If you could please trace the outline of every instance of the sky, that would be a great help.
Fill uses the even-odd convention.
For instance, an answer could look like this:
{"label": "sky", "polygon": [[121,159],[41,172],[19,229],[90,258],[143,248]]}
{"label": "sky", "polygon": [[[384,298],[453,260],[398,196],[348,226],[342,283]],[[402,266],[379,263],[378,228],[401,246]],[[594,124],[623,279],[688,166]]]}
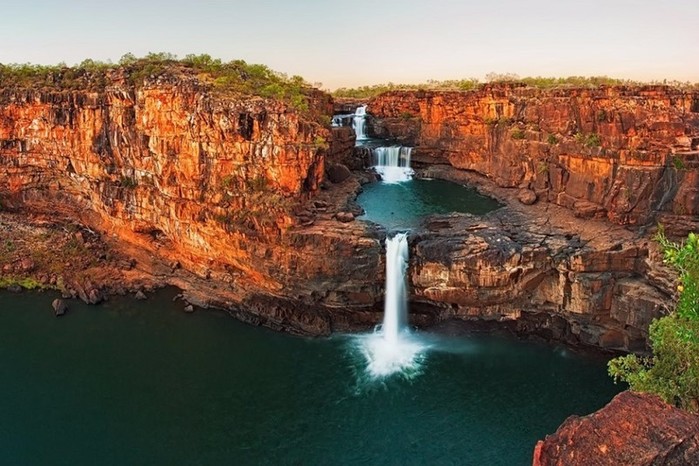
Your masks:
{"label": "sky", "polygon": [[531,0],[527,1],[505,0],[233,0],[229,1],[131,0],[61,0],[0,0],[0,63],[76,64],[86,58],[117,61],[128,51],[140,57],[149,52],[170,52],[182,57],[189,53],[206,53],[224,60],[242,59],[250,63],[262,63],[277,71],[300,76],[327,89],[384,83],[417,83],[429,80],[476,78],[483,80],[487,73],[513,73],[523,76],[603,75],[645,81],[662,79],[699,82],[699,0]]}

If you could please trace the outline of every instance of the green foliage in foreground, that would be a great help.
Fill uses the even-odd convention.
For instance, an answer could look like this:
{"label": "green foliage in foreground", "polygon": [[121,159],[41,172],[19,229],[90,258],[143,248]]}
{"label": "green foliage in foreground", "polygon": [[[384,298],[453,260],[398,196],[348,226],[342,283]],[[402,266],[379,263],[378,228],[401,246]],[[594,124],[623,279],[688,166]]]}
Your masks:
{"label": "green foliage in foreground", "polygon": [[664,262],[676,268],[680,274],[680,284],[678,288],[680,295],[675,311],[667,316],[654,320],[649,329],[649,336],[653,354],[648,358],[631,355],[615,358],[609,362],[609,374],[617,381],[621,380],[627,382],[632,390],[650,392],[660,396],[666,401],[693,412],[699,412],[699,236],[690,232],[686,242],[678,244],[668,240],[661,229],[657,237],[664,251]]}
{"label": "green foliage in foreground", "polygon": [[609,86],[632,85],[668,85],[679,88],[699,90],[699,83],[682,82],[678,81],[644,82],[613,78],[606,76],[530,77],[521,78],[517,75],[509,73],[503,74],[489,73],[484,81],[474,78],[455,80],[431,80],[421,84],[396,84],[392,83],[352,88],[340,88],[333,92],[333,96],[343,98],[371,98],[385,92],[397,90],[469,90],[478,88],[488,83],[521,83],[528,86],[542,89],[563,88],[593,88],[605,85]]}
{"label": "green foliage in foreground", "polygon": [[117,64],[87,59],[75,66],[68,66],[64,63],[56,65],[16,64],[0,64],[0,87],[7,88],[102,91],[109,83],[109,74],[118,70],[123,71],[130,82],[137,87],[141,87],[147,78],[152,78],[168,73],[187,73],[196,75],[215,90],[227,94],[252,95],[283,100],[300,110],[308,110],[307,93],[312,86],[299,76],[288,76],[270,69],[265,65],[249,64],[242,60],[236,60],[225,62],[206,54],[198,55],[188,55],[178,60],[174,54],[161,52],[148,54],[139,58],[129,53],[123,56]]}
{"label": "green foliage in foreground", "polygon": [[44,288],[44,286],[33,278],[27,277],[4,276],[0,278],[0,289],[7,288],[11,286],[17,285],[25,289],[31,290]]}

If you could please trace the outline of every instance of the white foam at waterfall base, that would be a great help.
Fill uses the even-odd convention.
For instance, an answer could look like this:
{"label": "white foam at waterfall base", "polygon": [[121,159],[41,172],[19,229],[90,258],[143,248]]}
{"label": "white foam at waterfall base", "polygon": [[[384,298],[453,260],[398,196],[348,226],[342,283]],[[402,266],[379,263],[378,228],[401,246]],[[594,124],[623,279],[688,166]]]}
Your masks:
{"label": "white foam at waterfall base", "polygon": [[412,179],[414,172],[411,167],[411,157],[412,147],[393,146],[391,147],[378,147],[373,149],[372,153],[374,160],[374,170],[381,176],[382,182],[391,184],[403,182]]}
{"label": "white foam at waterfall base", "polygon": [[366,365],[366,374],[371,379],[381,379],[396,374],[400,374],[405,377],[411,377],[420,373],[428,345],[411,332],[407,324],[407,291],[406,274],[408,266],[408,248],[407,233],[400,233],[386,240],[386,287],[383,323],[371,334],[357,336],[355,341]]}

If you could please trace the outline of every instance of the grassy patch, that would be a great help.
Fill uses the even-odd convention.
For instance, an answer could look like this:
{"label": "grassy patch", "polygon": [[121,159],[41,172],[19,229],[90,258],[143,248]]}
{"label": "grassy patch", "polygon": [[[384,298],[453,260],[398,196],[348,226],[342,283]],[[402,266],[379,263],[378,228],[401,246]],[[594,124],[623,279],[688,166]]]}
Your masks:
{"label": "grassy patch", "polygon": [[42,289],[46,287],[34,279],[29,277],[2,276],[4,277],[0,277],[0,289],[7,288],[11,286],[18,285],[25,289],[31,290],[38,289]]}

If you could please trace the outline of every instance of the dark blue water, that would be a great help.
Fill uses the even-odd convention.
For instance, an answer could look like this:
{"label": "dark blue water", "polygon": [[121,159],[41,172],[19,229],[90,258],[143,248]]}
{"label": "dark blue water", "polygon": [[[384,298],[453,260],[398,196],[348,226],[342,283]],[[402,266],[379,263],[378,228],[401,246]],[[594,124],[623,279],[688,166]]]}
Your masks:
{"label": "dark blue water", "polygon": [[392,184],[378,182],[363,186],[363,192],[358,196],[357,201],[365,210],[365,215],[358,218],[377,222],[389,229],[407,229],[416,227],[425,216],[432,214],[443,214],[455,212],[481,215],[499,208],[500,204],[494,199],[481,195],[473,189],[454,183],[442,180],[436,180],[415,179],[405,182]]}
{"label": "dark blue water", "polygon": [[72,302],[69,315],[59,319],[52,317],[49,294],[0,294],[0,463],[14,465],[331,464],[412,464],[509,465],[530,464],[534,441],[554,431],[569,414],[587,414],[603,406],[618,390],[607,377],[604,360],[581,357],[563,349],[483,336],[456,340],[437,339],[437,349],[427,353],[420,374],[409,380],[397,376],[383,381],[368,381],[353,338],[340,336],[327,339],[300,338],[248,326],[216,312],[183,313],[181,304],[170,301],[174,291],[164,291],[145,302],[122,298],[94,308]]}

